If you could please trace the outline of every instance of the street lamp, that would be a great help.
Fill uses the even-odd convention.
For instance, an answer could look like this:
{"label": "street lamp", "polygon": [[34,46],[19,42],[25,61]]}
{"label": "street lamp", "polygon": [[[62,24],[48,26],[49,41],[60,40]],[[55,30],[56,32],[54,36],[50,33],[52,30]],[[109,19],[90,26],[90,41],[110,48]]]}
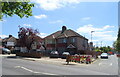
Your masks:
{"label": "street lamp", "polygon": [[96,31],[91,31],[91,43],[92,41],[92,33]]}
{"label": "street lamp", "polygon": [[94,50],[93,49],[93,45],[92,38],[92,33],[96,31],[91,31],[91,38],[90,47],[90,51]]}

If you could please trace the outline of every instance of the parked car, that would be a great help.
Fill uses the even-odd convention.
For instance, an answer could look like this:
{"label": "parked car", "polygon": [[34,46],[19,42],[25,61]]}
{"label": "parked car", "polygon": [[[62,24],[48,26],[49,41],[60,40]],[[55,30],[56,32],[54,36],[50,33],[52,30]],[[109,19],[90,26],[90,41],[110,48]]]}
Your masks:
{"label": "parked car", "polygon": [[70,53],[68,52],[63,52],[61,56],[62,59],[66,59],[69,54],[70,56]]}
{"label": "parked car", "polygon": [[116,54],[117,57],[120,57],[120,54]]}
{"label": "parked car", "polygon": [[52,51],[50,54],[50,58],[59,58],[59,54],[58,51]]}
{"label": "parked car", "polygon": [[114,53],[110,51],[109,53],[108,51],[108,55],[114,55]]}
{"label": "parked car", "polygon": [[2,50],[2,54],[10,54],[11,52],[9,49],[5,48],[1,48],[0,50]]}
{"label": "parked car", "polygon": [[108,58],[108,54],[106,53],[102,53],[100,57],[103,58],[109,59]]}

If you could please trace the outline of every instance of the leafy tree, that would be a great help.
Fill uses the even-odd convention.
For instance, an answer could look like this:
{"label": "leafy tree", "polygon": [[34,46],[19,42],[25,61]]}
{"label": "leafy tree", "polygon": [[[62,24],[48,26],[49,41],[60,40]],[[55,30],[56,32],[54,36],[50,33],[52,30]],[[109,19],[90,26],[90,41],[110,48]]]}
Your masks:
{"label": "leafy tree", "polygon": [[117,40],[113,43],[113,47],[114,47],[116,51],[120,52],[120,28],[119,28]]}
{"label": "leafy tree", "polygon": [[118,36],[117,40],[119,40],[120,38],[120,29],[119,27]]}
{"label": "leafy tree", "polygon": [[19,0],[16,0],[16,2],[6,2],[4,1],[5,2],[0,2],[0,8],[1,6],[0,10],[1,8],[0,15],[0,20],[2,20],[3,16],[9,17],[8,16],[12,17],[13,15],[17,15],[21,18],[25,17],[29,18],[27,17],[32,16],[32,7],[34,7],[34,4],[33,3],[25,2],[17,2]]}
{"label": "leafy tree", "polygon": [[31,28],[27,28],[21,27],[19,25],[19,30],[18,35],[19,39],[18,43],[19,41],[19,46],[23,47],[27,47],[28,51],[29,50],[31,49],[31,45],[35,42],[33,41],[39,41],[39,39],[37,35],[39,33],[37,29],[35,29],[35,30]]}
{"label": "leafy tree", "polygon": [[120,52],[120,28],[119,28],[117,41],[116,46],[117,51]]}
{"label": "leafy tree", "polygon": [[116,49],[119,53],[120,51],[120,37],[118,40],[117,38]]}
{"label": "leafy tree", "polygon": [[111,47],[109,46],[106,47],[106,46],[102,47],[96,47],[95,50],[97,52],[106,52],[106,53],[110,51],[111,51]]}

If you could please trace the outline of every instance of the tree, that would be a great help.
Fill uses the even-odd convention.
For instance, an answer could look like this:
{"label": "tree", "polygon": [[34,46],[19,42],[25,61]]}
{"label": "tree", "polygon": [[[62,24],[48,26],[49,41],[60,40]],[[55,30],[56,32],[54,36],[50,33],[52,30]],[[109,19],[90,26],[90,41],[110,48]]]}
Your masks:
{"label": "tree", "polygon": [[[14,15],[17,15],[21,18],[25,17],[29,18],[27,17],[32,16],[32,7],[34,7],[34,4],[33,3],[25,2],[4,2],[6,1],[0,3],[0,5],[1,9],[0,7],[1,11],[0,12],[0,20],[2,20],[3,16],[7,16],[6,17],[10,16],[10,17]],[[15,0],[17,1],[19,0]]]}
{"label": "tree", "polygon": [[117,40],[119,40],[120,38],[120,29],[119,27],[118,36]]}
{"label": "tree", "polygon": [[97,52],[103,52],[107,53],[107,52],[111,51],[111,47],[109,46],[106,47],[106,46],[102,47],[96,47],[95,50]]}
{"label": "tree", "polygon": [[120,28],[119,28],[117,41],[116,46],[117,51],[120,52]]}
{"label": "tree", "polygon": [[119,53],[120,51],[120,37],[118,40],[117,38],[116,49]]}
{"label": "tree", "polygon": [[19,25],[19,30],[18,35],[19,39],[18,43],[19,41],[19,46],[22,47],[27,47],[28,51],[29,50],[31,49],[31,45],[35,42],[33,41],[39,41],[39,39],[37,35],[39,33],[37,29],[28,28],[20,27]]}
{"label": "tree", "polygon": [[114,46],[116,51],[120,52],[120,28],[119,28],[117,40],[113,43],[113,47]]}

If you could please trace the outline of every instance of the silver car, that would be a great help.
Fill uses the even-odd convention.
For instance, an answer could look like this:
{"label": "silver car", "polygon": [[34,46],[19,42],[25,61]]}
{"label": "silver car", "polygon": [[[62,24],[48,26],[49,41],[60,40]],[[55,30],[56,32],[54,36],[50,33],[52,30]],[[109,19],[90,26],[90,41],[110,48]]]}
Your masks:
{"label": "silver car", "polygon": [[11,52],[9,49],[5,48],[1,48],[2,50],[2,54],[10,54]]}

